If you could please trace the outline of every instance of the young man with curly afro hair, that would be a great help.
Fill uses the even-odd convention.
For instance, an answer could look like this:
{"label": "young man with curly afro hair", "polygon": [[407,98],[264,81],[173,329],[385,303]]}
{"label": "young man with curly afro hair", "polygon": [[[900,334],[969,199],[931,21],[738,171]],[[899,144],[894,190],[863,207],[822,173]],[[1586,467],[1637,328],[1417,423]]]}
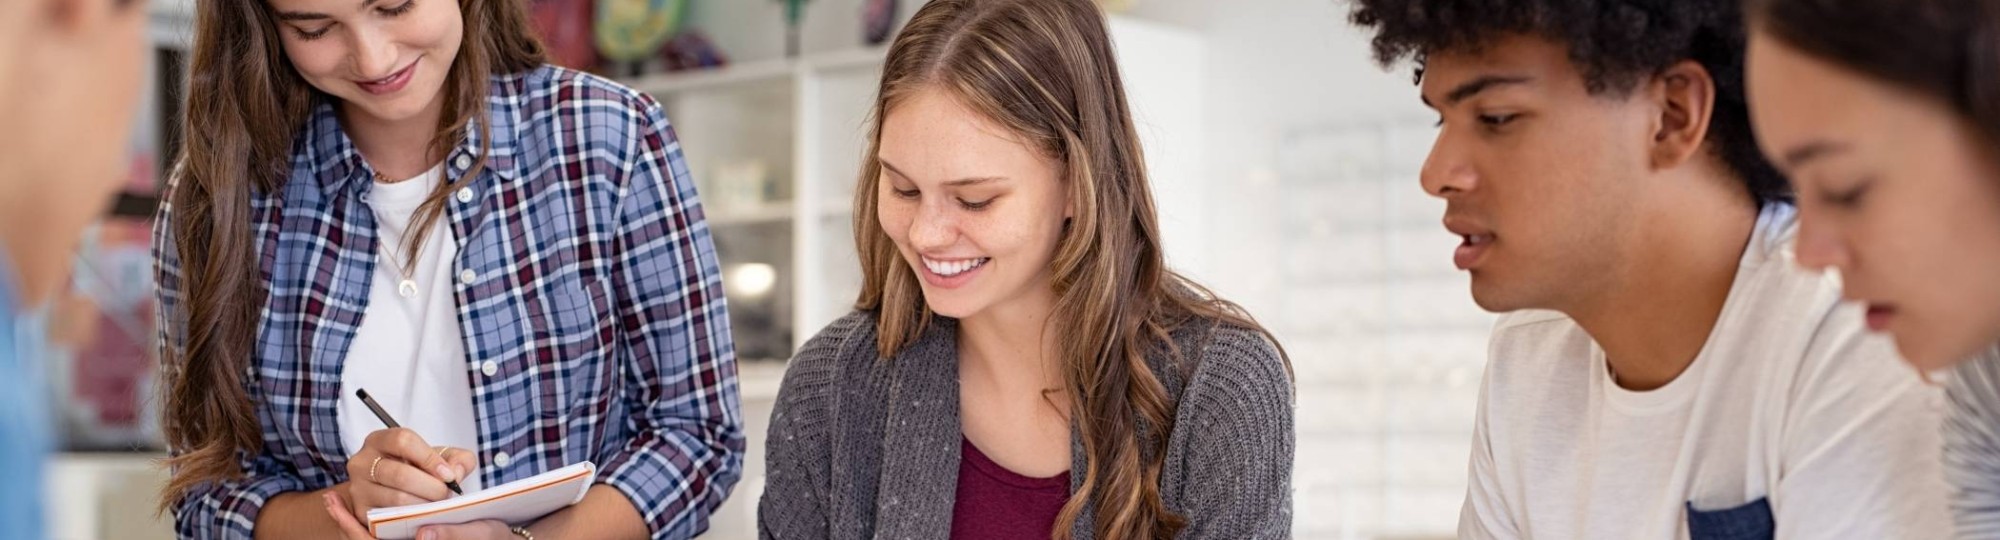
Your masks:
{"label": "young man with curly afro hair", "polygon": [[1715,538],[1936,538],[1950,536],[1938,455],[1938,393],[1901,365],[1887,340],[1865,334],[1862,310],[1839,302],[1838,277],[1799,269],[1791,253],[1797,225],[1786,182],[1761,156],[1749,125],[1743,86],[1744,30],[1735,0],[1354,0],[1350,21],[1374,32],[1374,54],[1384,66],[1413,62],[1422,101],[1440,115],[1439,132],[1421,172],[1422,189],[1448,203],[1442,226],[1462,238],[1453,262],[1471,275],[1471,295],[1486,310],[1505,313],[1491,336],[1459,533],[1460,538],[1642,539]]}

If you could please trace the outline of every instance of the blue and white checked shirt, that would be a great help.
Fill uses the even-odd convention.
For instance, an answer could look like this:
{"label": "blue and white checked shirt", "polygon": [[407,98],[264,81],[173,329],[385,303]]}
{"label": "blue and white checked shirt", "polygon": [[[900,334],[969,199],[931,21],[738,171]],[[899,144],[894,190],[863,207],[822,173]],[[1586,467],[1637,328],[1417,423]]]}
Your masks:
{"label": "blue and white checked shirt", "polygon": [[[688,538],[699,532],[739,478],[744,446],[733,349],[713,244],[674,131],[651,97],[590,75],[547,66],[526,73],[495,76],[490,90],[490,161],[473,182],[450,196],[446,217],[458,243],[456,296],[478,424],[480,476],[489,487],[585,460],[599,465],[598,482],[616,488],[634,502],[656,538]],[[246,478],[194,488],[174,505],[181,538],[250,538],[260,508],[277,493],[322,489],[346,480],[346,456],[336,419],[342,365],[367,306],[379,239],[367,199],[373,173],[340,127],[331,105],[319,104],[296,142],[290,175],[281,192],[252,194],[253,236],[267,293],[247,385],[263,428],[264,450],[243,460]],[[179,347],[183,276],[169,227],[172,207],[162,206],[155,233],[163,343]],[[476,132],[445,160],[446,182],[457,182],[473,162],[482,141]]]}

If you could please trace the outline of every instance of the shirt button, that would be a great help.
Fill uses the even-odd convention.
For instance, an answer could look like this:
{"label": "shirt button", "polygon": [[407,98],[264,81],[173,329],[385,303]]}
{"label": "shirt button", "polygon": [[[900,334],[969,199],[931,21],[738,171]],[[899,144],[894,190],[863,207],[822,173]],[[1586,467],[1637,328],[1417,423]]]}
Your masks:
{"label": "shirt button", "polygon": [[489,377],[494,375],[498,372],[498,367],[496,362],[489,360],[482,363],[480,367],[481,372]]}
{"label": "shirt button", "polygon": [[469,187],[464,187],[457,191],[456,196],[458,201],[462,203],[470,203],[474,197],[474,191]]}
{"label": "shirt button", "polygon": [[474,283],[477,279],[477,274],[472,270],[468,269],[463,271],[459,274],[459,278],[462,283],[468,285]]}
{"label": "shirt button", "polygon": [[511,456],[505,452],[499,452],[494,457],[493,464],[503,467],[507,467],[511,462]]}
{"label": "shirt button", "polygon": [[470,167],[471,163],[471,157],[461,154],[456,157],[454,164],[457,169],[466,169]]}

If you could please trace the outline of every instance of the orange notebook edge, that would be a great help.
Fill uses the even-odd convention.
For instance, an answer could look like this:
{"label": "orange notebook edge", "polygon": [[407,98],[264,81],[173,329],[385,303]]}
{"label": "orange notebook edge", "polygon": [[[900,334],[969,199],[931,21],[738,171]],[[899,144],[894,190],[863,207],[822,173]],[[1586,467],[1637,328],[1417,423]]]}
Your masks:
{"label": "orange notebook edge", "polygon": [[498,497],[474,503],[449,507],[421,513],[389,518],[378,521],[370,521],[368,526],[370,534],[379,536],[381,526],[458,510],[474,506],[491,503],[526,494],[537,492],[565,484],[578,478],[594,475],[596,471],[595,465],[592,464],[581,471],[535,487],[511,493]]}

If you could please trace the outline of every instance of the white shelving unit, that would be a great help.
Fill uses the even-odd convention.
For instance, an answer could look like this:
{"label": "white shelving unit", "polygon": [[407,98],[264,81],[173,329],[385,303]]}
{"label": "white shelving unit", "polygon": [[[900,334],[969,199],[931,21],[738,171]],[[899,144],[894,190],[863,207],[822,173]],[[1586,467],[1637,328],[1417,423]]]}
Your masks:
{"label": "white shelving unit", "polygon": [[[722,258],[740,359],[747,361],[784,360],[817,329],[846,311],[858,290],[859,272],[850,239],[852,181],[865,145],[864,122],[872,101],[886,48],[867,48],[786,59],[752,61],[707,71],[649,76],[625,82],[658,98],[681,136],[684,152],[701,190],[706,213]],[[743,283],[744,267],[769,264],[775,275],[768,290]]]}
{"label": "white shelving unit", "polygon": [[48,537],[54,540],[171,540],[174,536],[171,516],[154,514],[158,494],[166,486],[167,474],[163,464],[165,453],[65,453],[52,457],[45,469],[46,523]]}

